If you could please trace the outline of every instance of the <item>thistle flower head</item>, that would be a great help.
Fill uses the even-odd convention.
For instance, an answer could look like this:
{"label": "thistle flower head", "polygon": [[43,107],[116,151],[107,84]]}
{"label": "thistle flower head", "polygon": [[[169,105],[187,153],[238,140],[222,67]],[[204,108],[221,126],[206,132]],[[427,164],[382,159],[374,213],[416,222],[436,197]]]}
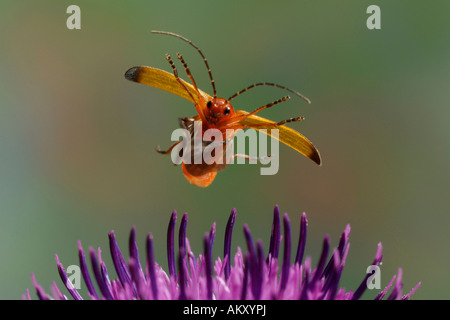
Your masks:
{"label": "thistle flower head", "polygon": [[[274,210],[272,229],[268,253],[265,254],[261,239],[255,242],[247,225],[243,226],[247,249],[245,253],[238,247],[234,256],[231,251],[231,242],[236,216],[236,209],[232,210],[226,227],[223,252],[223,260],[219,257],[213,261],[212,248],[215,240],[216,228],[214,223],[210,231],[203,235],[204,252],[196,256],[192,251],[186,236],[187,224],[187,213],[182,216],[179,231],[178,251],[175,250],[175,228],[177,216],[175,210],[171,215],[168,227],[167,240],[168,274],[155,260],[152,234],[148,234],[146,240],[146,262],[143,266],[136,242],[136,230],[132,228],[129,239],[129,256],[127,261],[119,248],[113,230],[109,234],[109,243],[111,256],[117,278],[111,279],[100,249],[88,248],[92,272],[89,271],[83,246],[78,241],[79,266],[90,299],[207,299],[228,300],[239,299],[243,300],[270,299],[360,299],[367,287],[367,281],[371,275],[366,273],[359,287],[354,290],[347,290],[339,286],[341,277],[349,250],[349,240],[350,226],[346,227],[336,248],[331,251],[329,237],[325,235],[320,256],[314,268],[311,257],[304,257],[307,231],[307,214],[302,214],[300,222],[300,232],[296,251],[292,251],[291,226],[288,215],[284,214],[281,220],[278,205]],[[407,294],[402,295],[402,270],[399,268],[398,274],[393,276],[387,287],[378,294],[375,299],[408,299],[419,288],[420,283]],[[67,299],[54,281],[51,287],[51,294],[47,294],[32,275],[32,282],[39,299]],[[83,299],[70,280],[64,267],[56,254],[57,268],[62,281],[71,296],[76,300]],[[371,265],[379,266],[382,259],[382,247],[380,242]],[[23,299],[32,299],[28,289]],[[280,257],[280,242],[283,241],[283,251]],[[293,252],[295,257],[292,263]]]}

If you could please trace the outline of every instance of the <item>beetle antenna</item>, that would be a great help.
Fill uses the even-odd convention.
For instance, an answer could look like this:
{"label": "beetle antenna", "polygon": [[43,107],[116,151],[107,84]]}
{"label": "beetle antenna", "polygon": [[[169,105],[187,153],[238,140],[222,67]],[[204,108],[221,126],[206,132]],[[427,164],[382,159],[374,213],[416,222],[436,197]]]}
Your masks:
{"label": "beetle antenna", "polygon": [[296,95],[306,101],[306,102],[310,104],[311,102],[308,98],[298,92],[288,88],[274,83],[262,82],[263,83],[259,83],[253,84],[246,88],[238,92],[227,99],[229,101],[243,93],[249,90],[258,86],[271,86],[286,90]]}
{"label": "beetle antenna", "polygon": [[291,96],[284,96],[286,97],[282,97],[282,98],[272,102],[266,105],[262,106],[258,108],[252,112],[244,116],[243,119],[247,118],[248,117],[256,114],[262,110],[273,107],[275,105],[286,101],[291,98],[289,97]]}
{"label": "beetle antenna", "polygon": [[207,69],[210,79],[211,84],[213,89],[213,97],[215,98],[217,97],[216,93],[215,82],[212,76],[211,70],[209,66],[206,58],[203,54],[202,52],[193,42],[186,38],[177,34],[171,32],[163,31],[152,30],[151,32],[157,34],[162,34],[172,36],[180,39],[188,43],[196,49],[201,56],[202,57]]}

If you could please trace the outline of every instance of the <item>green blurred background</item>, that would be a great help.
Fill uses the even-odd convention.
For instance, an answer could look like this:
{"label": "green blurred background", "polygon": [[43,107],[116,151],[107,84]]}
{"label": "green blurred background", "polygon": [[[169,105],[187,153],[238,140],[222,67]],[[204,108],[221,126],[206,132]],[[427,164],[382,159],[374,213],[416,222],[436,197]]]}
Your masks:
{"label": "green blurred background", "polygon": [[[214,256],[221,255],[225,225],[232,207],[238,211],[232,247],[245,246],[241,227],[247,222],[255,238],[261,238],[268,249],[273,208],[278,203],[282,212],[289,212],[296,249],[300,213],[306,212],[310,223],[306,252],[316,264],[324,235],[329,234],[334,248],[346,224],[351,224],[351,246],[341,284],[348,289],[357,288],[373,258],[379,241],[384,245],[381,285],[385,287],[398,268],[402,267],[406,292],[421,280],[422,284],[414,299],[450,299],[449,209],[450,115],[450,1],[417,2],[399,1],[24,1],[1,1],[0,6],[0,269],[0,299],[17,299],[31,286],[31,271],[47,291],[53,279],[61,286],[53,254],[58,253],[64,266],[77,264],[77,239],[85,246],[102,247],[107,265],[112,268],[106,234],[114,228],[123,252],[128,254],[127,240],[130,228],[135,225],[141,250],[148,231],[154,234],[157,259],[167,271],[165,248],[167,222],[173,209],[181,215],[189,212],[188,236],[195,252],[201,252],[203,234],[217,221],[217,232]],[[127,81],[122,74],[131,66],[147,65],[170,70],[164,54],[182,52],[201,89],[211,93],[207,71],[195,50],[181,40],[149,33],[153,29],[171,31],[185,36],[201,47],[210,64],[220,96],[227,97],[250,84],[263,81],[279,83],[302,92],[312,100],[311,106],[296,98],[261,114],[276,121],[303,114],[307,120],[291,125],[316,144],[323,158],[322,168],[285,146],[280,144],[280,171],[274,176],[259,176],[259,165],[232,166],[218,175],[211,187],[203,189],[190,185],[169,157],[156,154],[154,146],[169,147],[171,131],[177,127],[177,118],[196,114],[192,103],[166,92]],[[235,108],[249,111],[287,94],[277,88],[256,88],[234,100]],[[66,29],[67,7],[72,3],[81,6],[81,30]],[[382,30],[368,30],[366,9],[371,3],[380,5]],[[363,297],[372,298],[376,290]]]}

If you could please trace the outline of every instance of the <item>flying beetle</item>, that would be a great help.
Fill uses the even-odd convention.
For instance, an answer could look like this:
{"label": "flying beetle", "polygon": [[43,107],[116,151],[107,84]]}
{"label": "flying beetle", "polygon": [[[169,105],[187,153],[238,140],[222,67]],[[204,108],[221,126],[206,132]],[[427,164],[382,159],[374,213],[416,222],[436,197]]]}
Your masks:
{"label": "flying beetle", "polygon": [[[283,86],[273,83],[263,82],[253,84],[226,99],[217,96],[215,84],[208,62],[201,50],[190,40],[180,35],[171,32],[161,31],[152,31],[152,33],[171,36],[183,40],[196,49],[202,58],[207,69],[213,92],[213,97],[198,88],[189,68],[182,55],[177,52],[177,56],[192,84],[187,82],[179,77],[177,69],[171,57],[167,53],[166,58],[172,69],[172,73],[156,68],[144,66],[138,66],[128,69],[125,74],[126,79],[170,92],[193,102],[197,113],[195,117],[180,118],[180,127],[187,129],[194,135],[192,127],[195,121],[201,121],[203,133],[209,129],[218,129],[223,134],[224,150],[225,142],[233,139],[234,134],[226,135],[227,129],[243,129],[252,128],[258,130],[265,129],[264,133],[272,137],[271,129],[278,129],[278,140],[302,154],[321,166],[321,157],[314,145],[305,137],[293,129],[284,125],[287,123],[301,121],[303,117],[292,118],[277,122],[255,115],[261,111],[272,107],[289,99],[288,95],[258,108],[251,112],[240,110],[235,110],[230,101],[246,91],[259,86],[270,86],[279,88],[290,92],[310,103],[310,100],[298,92]],[[183,162],[182,169],[186,178],[190,183],[200,187],[206,187],[210,185],[218,172],[224,170],[228,164],[226,163],[221,164],[193,163],[188,164]],[[168,154],[181,142],[175,142],[167,151],[157,150],[160,154]],[[212,141],[204,141],[202,148],[208,145]],[[225,154],[217,154],[216,157],[221,157]],[[233,155],[238,156],[249,157],[244,155]]]}

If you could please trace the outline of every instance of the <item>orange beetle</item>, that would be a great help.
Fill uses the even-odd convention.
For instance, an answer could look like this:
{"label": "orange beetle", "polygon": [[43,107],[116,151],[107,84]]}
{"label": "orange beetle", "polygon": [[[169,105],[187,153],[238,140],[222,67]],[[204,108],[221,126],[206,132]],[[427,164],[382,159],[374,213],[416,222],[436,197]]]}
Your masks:
{"label": "orange beetle", "polygon": [[[225,150],[225,142],[233,140],[234,134],[227,135],[227,129],[240,129],[253,128],[257,130],[266,129],[265,133],[271,136],[271,129],[278,129],[278,135],[277,139],[312,160],[317,164],[321,166],[321,158],[319,152],[308,139],[296,131],[283,125],[290,122],[301,121],[303,117],[292,118],[278,122],[274,122],[256,115],[261,110],[269,108],[290,98],[287,96],[260,107],[250,113],[240,110],[235,110],[230,102],[234,98],[254,87],[261,86],[273,86],[289,91],[310,103],[310,100],[299,93],[286,87],[277,84],[264,82],[254,84],[238,92],[227,99],[217,97],[215,85],[207,60],[199,48],[189,40],[174,33],[162,31],[152,31],[152,33],[163,34],[178,38],[188,43],[197,50],[203,59],[209,75],[213,91],[213,97],[199,89],[182,55],[178,53],[177,57],[183,65],[186,73],[191,81],[192,85],[180,78],[170,55],[165,55],[172,68],[172,74],[160,69],[143,66],[133,67],[126,71],[125,78],[132,81],[148,85],[175,94],[193,102],[198,114],[193,117],[180,119],[180,127],[189,130],[192,136],[194,135],[193,125],[194,121],[202,121],[202,133],[211,128],[220,130],[224,144],[223,151]],[[185,176],[190,183],[200,187],[206,187],[210,185],[218,172],[226,168],[228,162],[223,160],[223,164],[214,163],[208,164],[204,162],[196,164],[191,162],[192,164],[182,163],[182,169]],[[156,150],[160,153],[168,155],[179,142],[175,142],[167,151]],[[202,149],[212,142],[203,140]],[[225,157],[225,153],[215,154],[215,158]],[[233,155],[240,156],[251,158],[245,155]]]}

